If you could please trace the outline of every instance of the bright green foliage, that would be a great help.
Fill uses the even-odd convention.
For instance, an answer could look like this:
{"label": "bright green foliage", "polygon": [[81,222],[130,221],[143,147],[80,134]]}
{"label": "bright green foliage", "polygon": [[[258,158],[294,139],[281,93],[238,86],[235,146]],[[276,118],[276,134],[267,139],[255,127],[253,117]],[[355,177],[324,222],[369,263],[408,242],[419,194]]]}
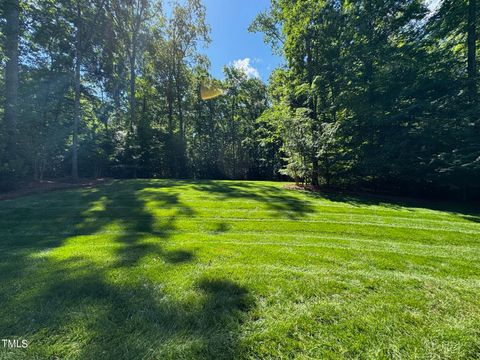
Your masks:
{"label": "bright green foliage", "polygon": [[361,358],[476,359],[480,354],[480,242],[480,214],[443,204],[410,203],[371,197],[305,193],[283,189],[283,183],[219,181],[157,181],[137,180],[111,183],[90,189],[62,191],[0,202],[0,277],[0,331],[2,337],[26,339],[31,343],[27,351],[0,349],[0,359],[51,358],[73,359],[244,358]]}
{"label": "bright green foliage", "polygon": [[[251,31],[262,32],[277,54],[284,56],[284,64],[273,72],[267,85],[230,66],[226,66],[224,80],[213,79],[209,72],[209,59],[201,53],[210,41],[206,10],[201,0],[175,0],[167,7],[164,1],[94,0],[20,1],[20,34],[19,85],[0,76],[2,88],[8,83],[13,94],[18,85],[18,110],[0,121],[0,190],[17,185],[26,180],[75,176],[76,162],[81,177],[154,178],[281,179],[283,175],[304,183],[329,187],[364,189],[418,195],[453,196],[464,200],[478,198],[480,189],[477,179],[480,174],[480,131],[478,85],[478,20],[480,13],[474,0],[444,0],[432,11],[423,0],[272,0],[270,9],[259,14],[250,27]],[[11,6],[0,6],[0,57],[5,64],[6,45],[15,43],[5,37],[7,13]],[[212,84],[223,89],[225,95],[206,101],[199,99],[200,88]],[[5,102],[14,103],[15,97],[0,93],[0,114],[4,113]]]}
{"label": "bright green foliage", "polygon": [[[200,85],[214,81],[208,73],[209,61],[199,51],[209,43],[209,27],[205,20],[205,7],[200,0],[175,1],[167,17],[162,11],[163,1],[77,1],[73,3],[62,1],[43,0],[25,5],[20,13],[28,25],[22,28],[23,49],[21,60],[18,133],[19,140],[18,155],[25,164],[20,177],[18,169],[12,168],[12,162],[5,163],[9,154],[0,146],[0,188],[5,191],[4,180],[14,184],[19,178],[39,180],[70,175],[74,133],[78,135],[78,169],[82,177],[112,176],[117,177],[278,178],[281,159],[278,141],[265,147],[263,140],[274,129],[268,124],[257,120],[268,106],[266,86],[258,79],[251,78],[232,68],[226,69],[226,78],[220,85],[226,93],[219,99],[206,102],[199,99]],[[75,66],[80,63],[80,120],[76,132],[73,127],[76,112],[75,99]],[[1,127],[0,138],[6,139],[6,130]]]}
{"label": "bright green foliage", "polygon": [[281,51],[287,61],[285,68],[274,72],[269,82],[273,105],[269,116],[276,121],[282,133],[287,164],[284,173],[315,185],[356,186],[420,193],[426,189],[459,190],[465,198],[478,192],[478,186],[472,179],[479,174],[480,155],[479,108],[467,79],[467,37],[468,1],[442,1],[438,11],[430,13],[423,2],[418,0],[360,1],[293,1],[273,0],[270,12],[260,14],[249,30],[264,32],[266,41],[271,42],[275,51]]}

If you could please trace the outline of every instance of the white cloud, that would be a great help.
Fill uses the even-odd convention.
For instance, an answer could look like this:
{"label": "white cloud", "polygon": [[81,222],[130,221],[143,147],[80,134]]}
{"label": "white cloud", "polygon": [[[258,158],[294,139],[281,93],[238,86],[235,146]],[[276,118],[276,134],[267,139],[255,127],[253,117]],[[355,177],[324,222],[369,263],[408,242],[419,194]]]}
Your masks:
{"label": "white cloud", "polygon": [[250,78],[260,78],[260,75],[257,69],[252,66],[251,63],[252,62],[250,58],[246,58],[242,59],[234,60],[233,65],[234,68],[243,72]]}

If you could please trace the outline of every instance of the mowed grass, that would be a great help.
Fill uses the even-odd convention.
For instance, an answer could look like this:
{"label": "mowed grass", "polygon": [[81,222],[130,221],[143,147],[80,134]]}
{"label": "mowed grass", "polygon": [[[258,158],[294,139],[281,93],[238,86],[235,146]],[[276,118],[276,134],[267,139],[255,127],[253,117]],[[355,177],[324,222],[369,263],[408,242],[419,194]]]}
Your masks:
{"label": "mowed grass", "polygon": [[61,191],[0,202],[0,339],[27,339],[28,349],[5,349],[0,342],[0,359],[281,359],[480,359],[480,217],[475,211],[454,209],[447,206],[383,201],[376,198],[314,194],[283,189],[284,184],[267,182],[135,180],[113,182],[96,188]]}

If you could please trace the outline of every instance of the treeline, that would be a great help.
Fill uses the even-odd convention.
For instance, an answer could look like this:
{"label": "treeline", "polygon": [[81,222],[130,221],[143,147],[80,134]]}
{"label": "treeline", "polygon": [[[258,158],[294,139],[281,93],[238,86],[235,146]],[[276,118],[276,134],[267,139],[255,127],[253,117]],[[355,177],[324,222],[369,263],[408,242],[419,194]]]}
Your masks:
{"label": "treeline", "polygon": [[[1,103],[2,119],[0,157],[0,175],[3,188],[15,186],[20,180],[68,177],[144,177],[270,179],[279,177],[278,158],[280,144],[270,141],[271,127],[257,120],[268,106],[266,85],[259,79],[250,77],[233,66],[226,66],[224,81],[215,80],[208,74],[209,60],[200,52],[209,42],[209,27],[205,20],[205,8],[200,0],[166,2],[145,0],[51,0],[27,1],[9,0],[2,3],[3,35],[2,59],[6,67]],[[200,100],[200,87],[223,89],[224,95],[208,101]]]}
{"label": "treeline", "polygon": [[262,116],[276,122],[281,130],[288,163],[284,172],[296,179],[317,185],[322,184],[345,187],[361,187],[421,195],[428,193],[454,193],[464,198],[478,196],[480,168],[480,121],[478,101],[478,73],[476,52],[479,44],[477,25],[479,19],[475,0],[443,0],[433,12],[426,2],[415,0],[335,0],[309,1],[273,0],[270,12],[258,15],[251,29],[263,32],[267,41],[287,59],[287,67],[274,71],[270,83],[271,107]]}
{"label": "treeline", "polygon": [[[275,52],[285,57],[285,65],[272,73],[268,86],[231,66],[225,68],[225,80],[215,80],[209,74],[209,60],[200,53],[209,42],[209,27],[205,20],[205,9],[200,0],[179,0],[169,4],[144,0],[40,0],[34,1],[4,0],[2,10],[2,46],[0,53],[6,71],[1,79],[6,91],[2,93],[3,124],[0,133],[0,181],[4,187],[28,178],[40,180],[47,177],[142,177],[276,179],[283,175],[308,184],[348,188],[357,188],[414,194],[452,194],[466,199],[479,196],[480,187],[480,128],[477,55],[479,14],[475,0],[443,0],[434,11],[422,0],[272,0],[270,10],[257,16],[249,30],[263,33]],[[224,95],[208,101],[200,99],[200,89],[205,86],[224,90]]]}

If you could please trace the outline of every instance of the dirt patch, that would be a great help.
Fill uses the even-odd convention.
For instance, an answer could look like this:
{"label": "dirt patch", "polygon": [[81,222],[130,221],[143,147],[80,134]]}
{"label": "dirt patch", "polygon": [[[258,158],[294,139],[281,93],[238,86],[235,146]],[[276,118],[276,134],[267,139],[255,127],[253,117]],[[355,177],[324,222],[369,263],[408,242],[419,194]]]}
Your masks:
{"label": "dirt patch", "polygon": [[320,192],[321,190],[321,188],[310,185],[306,185],[291,183],[292,184],[288,184],[284,185],[284,188],[290,190],[311,191],[312,192]]}
{"label": "dirt patch", "polygon": [[42,193],[66,189],[79,188],[87,188],[94,187],[100,184],[103,184],[109,181],[109,179],[84,179],[76,182],[70,182],[67,180],[44,181],[40,182],[32,182],[24,184],[18,189],[10,192],[0,193],[0,201],[10,199],[12,199],[29,195]]}

